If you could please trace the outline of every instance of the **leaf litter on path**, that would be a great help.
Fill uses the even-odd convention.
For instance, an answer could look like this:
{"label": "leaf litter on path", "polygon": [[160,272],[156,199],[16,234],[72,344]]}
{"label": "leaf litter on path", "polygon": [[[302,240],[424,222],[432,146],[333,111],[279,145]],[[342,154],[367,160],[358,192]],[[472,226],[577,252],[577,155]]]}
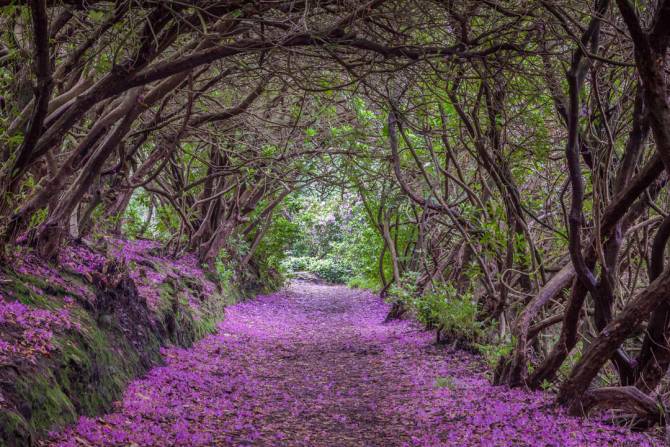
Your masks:
{"label": "leaf litter on path", "polygon": [[306,446],[322,447],[517,446],[656,446],[654,439],[595,421],[568,417],[552,405],[552,395],[492,386],[486,378],[484,365],[472,354],[434,346],[434,336],[408,320],[383,324],[388,306],[370,292],[298,282],[286,290],[229,307],[217,333],[200,341],[191,349],[165,348],[166,366],[154,369],[145,377],[130,384],[117,412],[97,418],[82,417],[76,425],[52,437],[49,445],[61,447],[88,446]]}

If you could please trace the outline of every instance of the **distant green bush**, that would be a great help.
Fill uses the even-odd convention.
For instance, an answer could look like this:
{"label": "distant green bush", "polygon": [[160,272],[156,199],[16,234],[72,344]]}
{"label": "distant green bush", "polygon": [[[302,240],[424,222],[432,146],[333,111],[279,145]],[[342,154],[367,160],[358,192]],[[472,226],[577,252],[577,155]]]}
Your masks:
{"label": "distant green bush", "polygon": [[298,257],[289,256],[282,261],[282,268],[291,273],[305,271],[309,271],[312,258],[307,256],[296,256]]}
{"label": "distant green bush", "polygon": [[350,267],[337,259],[331,258],[325,258],[323,259],[315,259],[310,266],[310,271],[326,281],[334,283],[346,283],[352,273]]}
{"label": "distant green bush", "polygon": [[352,268],[344,262],[335,258],[321,258],[305,256],[299,257],[288,257],[283,262],[283,266],[288,273],[304,271],[312,273],[324,280],[333,283],[346,283],[350,278],[352,274]]}

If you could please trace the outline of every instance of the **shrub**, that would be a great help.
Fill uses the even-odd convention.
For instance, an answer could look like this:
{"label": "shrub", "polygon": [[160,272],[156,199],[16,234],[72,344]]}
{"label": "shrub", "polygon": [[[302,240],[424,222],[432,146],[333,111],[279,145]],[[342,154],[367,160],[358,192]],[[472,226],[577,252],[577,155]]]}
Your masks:
{"label": "shrub", "polygon": [[395,289],[393,294],[406,304],[415,314],[418,320],[430,328],[435,328],[449,339],[465,342],[469,345],[473,345],[482,338],[482,323],[477,320],[477,305],[470,293],[459,293],[451,283],[446,283],[435,287],[422,295],[418,296],[410,290],[404,289],[404,293],[400,294]]}
{"label": "shrub", "polygon": [[347,279],[351,276],[351,270],[343,263],[337,259],[327,258],[323,259],[313,258],[313,260],[309,266],[309,271],[315,274],[320,278],[333,283],[345,283]]}
{"label": "shrub", "polygon": [[379,290],[380,286],[379,281],[376,279],[361,275],[358,275],[351,278],[347,282],[347,286],[352,288],[374,290]]}
{"label": "shrub", "polygon": [[513,337],[505,342],[477,344],[477,350],[481,353],[488,364],[492,369],[496,368],[501,359],[505,359],[509,357],[513,351],[517,340]]}
{"label": "shrub", "polygon": [[439,308],[438,321],[444,334],[451,338],[464,339],[470,342],[475,342],[482,336],[482,327],[481,322],[477,321],[477,306],[469,293],[463,295],[449,298],[445,297],[442,304]]}
{"label": "shrub", "polygon": [[352,274],[352,270],[350,266],[338,259],[334,258],[320,258],[304,256],[302,257],[290,257],[283,261],[282,266],[290,273],[301,271],[306,271],[314,274],[324,280],[333,283],[346,283]]}
{"label": "shrub", "polygon": [[287,272],[292,273],[302,271],[309,271],[309,267],[312,258],[305,256],[301,256],[299,257],[288,257],[282,261],[282,266]]}

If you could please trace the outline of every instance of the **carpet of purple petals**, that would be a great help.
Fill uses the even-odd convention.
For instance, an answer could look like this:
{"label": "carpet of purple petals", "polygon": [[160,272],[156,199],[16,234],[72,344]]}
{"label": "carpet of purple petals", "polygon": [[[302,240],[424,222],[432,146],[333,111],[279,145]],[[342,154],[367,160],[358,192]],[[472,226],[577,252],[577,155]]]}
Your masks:
{"label": "carpet of purple petals", "polygon": [[7,301],[4,296],[0,293],[0,325],[13,333],[14,341],[10,342],[0,337],[0,363],[7,363],[10,358],[23,358],[33,362],[38,355],[47,355],[54,349],[53,338],[53,329],[67,330],[74,329],[80,330],[79,323],[71,320],[68,309],[73,303],[71,297],[65,297],[65,307],[55,311],[33,308],[16,301]]}
{"label": "carpet of purple petals", "polygon": [[[53,341],[59,333],[66,331],[81,331],[80,323],[71,315],[78,306],[77,301],[85,300],[92,304],[96,300],[91,275],[102,271],[103,265],[111,259],[123,261],[128,268],[130,277],[134,279],[140,296],[146,299],[149,309],[155,313],[160,303],[160,286],[169,277],[191,279],[200,286],[201,292],[197,298],[190,290],[182,290],[195,319],[200,317],[201,300],[212,295],[216,291],[214,283],[206,279],[194,255],[185,255],[175,259],[161,255],[159,242],[143,240],[129,241],[117,239],[106,239],[102,245],[106,246],[106,254],[85,244],[75,244],[64,248],[59,254],[57,263],[49,263],[30,250],[25,248],[17,250],[12,268],[16,273],[41,280],[49,286],[56,286],[71,294],[60,297],[49,296],[49,292],[29,282],[24,283],[35,295],[45,297],[54,305],[54,309],[41,309],[19,302],[10,289],[12,282],[0,274],[0,279],[8,284],[6,293],[0,290],[0,364],[10,364],[23,361],[34,363],[41,356],[51,355],[58,345]],[[82,281],[73,281],[71,275],[78,276]],[[70,276],[62,274],[67,271]]]}
{"label": "carpet of purple petals", "polygon": [[81,418],[76,426],[52,437],[51,446],[440,446],[627,446],[656,445],[650,438],[593,421],[567,417],[552,406],[552,396],[490,386],[481,363],[473,355],[434,346],[432,334],[421,331],[415,324],[405,321],[382,324],[388,307],[369,293],[338,287],[298,284],[285,291],[230,307],[218,333],[199,342],[192,350],[166,348],[167,366],[153,369],[146,377],[131,384],[115,413],[98,418]]}
{"label": "carpet of purple petals", "polygon": [[[64,249],[58,257],[61,265],[79,274],[85,275],[101,268],[106,259],[115,259],[130,266],[129,273],[131,278],[135,281],[139,294],[146,299],[149,307],[154,311],[158,307],[160,298],[158,286],[164,282],[169,276],[191,277],[199,280],[203,286],[205,296],[213,293],[215,287],[212,282],[206,280],[194,254],[187,254],[175,259],[170,259],[161,252],[161,245],[158,241],[144,240],[136,240],[108,239],[108,252],[106,257],[89,249],[85,246],[71,246]],[[187,293],[187,298],[190,306],[195,309],[200,305],[197,298]]]}

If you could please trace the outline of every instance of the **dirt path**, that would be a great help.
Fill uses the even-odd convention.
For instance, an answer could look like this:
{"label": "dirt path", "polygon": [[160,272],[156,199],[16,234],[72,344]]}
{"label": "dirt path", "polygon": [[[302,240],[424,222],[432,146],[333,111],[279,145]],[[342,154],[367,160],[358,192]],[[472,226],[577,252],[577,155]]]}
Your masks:
{"label": "dirt path", "polygon": [[55,437],[54,445],[67,446],[343,446],[502,446],[521,445],[544,446],[653,445],[645,438],[619,429],[566,417],[553,410],[550,397],[540,393],[526,393],[488,385],[481,363],[468,354],[434,347],[433,336],[409,322],[381,323],[388,308],[370,293],[339,287],[295,283],[289,290],[230,307],[218,333],[201,341],[192,350],[167,349],[168,365],[131,384],[116,413],[97,419],[82,418],[76,427]]}

